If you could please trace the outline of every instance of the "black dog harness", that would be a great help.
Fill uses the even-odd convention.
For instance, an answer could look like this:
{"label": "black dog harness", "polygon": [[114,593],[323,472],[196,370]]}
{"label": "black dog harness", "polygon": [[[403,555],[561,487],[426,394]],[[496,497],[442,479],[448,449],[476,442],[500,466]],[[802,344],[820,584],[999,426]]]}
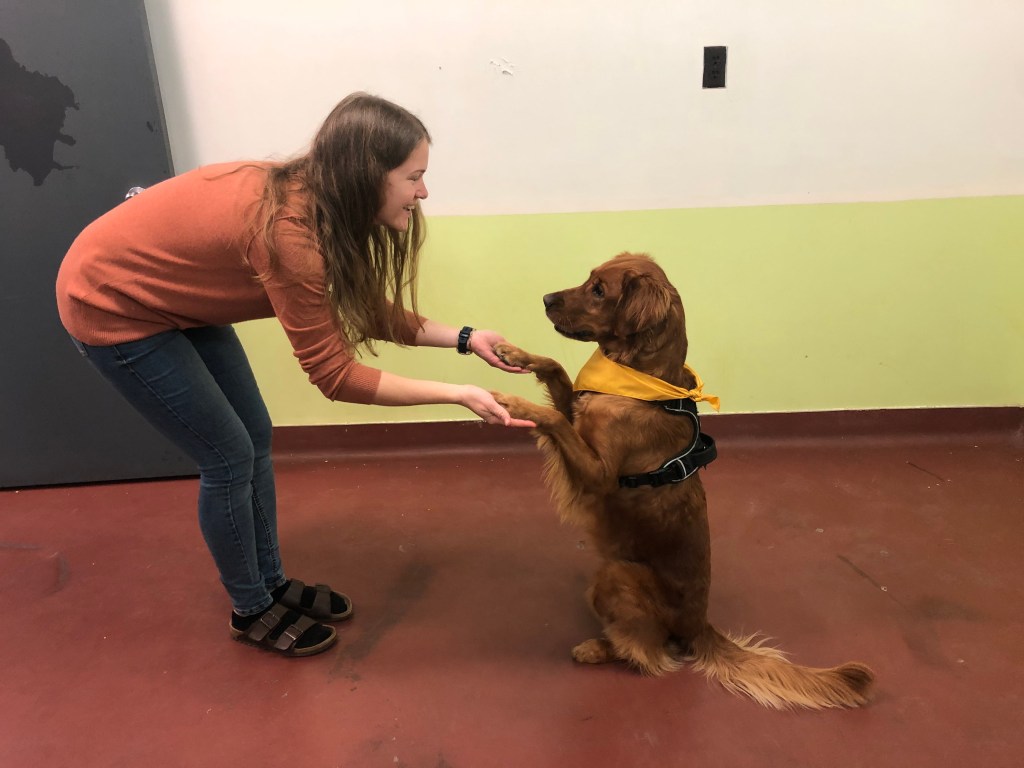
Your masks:
{"label": "black dog harness", "polygon": [[619,477],[619,487],[632,488],[648,485],[655,487],[682,482],[699,469],[704,468],[717,457],[717,449],[713,438],[701,432],[696,403],[690,398],[654,402],[668,412],[685,415],[693,421],[693,438],[685,450],[669,459],[660,468],[650,472]]}

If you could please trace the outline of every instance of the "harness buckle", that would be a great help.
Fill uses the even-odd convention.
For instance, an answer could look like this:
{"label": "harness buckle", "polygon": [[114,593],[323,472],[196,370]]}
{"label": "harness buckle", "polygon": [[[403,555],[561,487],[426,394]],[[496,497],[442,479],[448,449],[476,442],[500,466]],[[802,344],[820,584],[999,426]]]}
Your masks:
{"label": "harness buckle", "polygon": [[670,483],[675,484],[683,481],[695,471],[696,467],[689,470],[683,460],[687,456],[677,456],[667,462],[660,468],[659,473],[662,484]]}

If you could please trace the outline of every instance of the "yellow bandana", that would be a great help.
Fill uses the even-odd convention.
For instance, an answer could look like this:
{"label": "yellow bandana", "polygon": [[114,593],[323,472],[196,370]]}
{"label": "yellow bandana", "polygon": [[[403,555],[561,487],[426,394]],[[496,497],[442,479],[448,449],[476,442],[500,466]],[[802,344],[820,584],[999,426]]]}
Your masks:
{"label": "yellow bandana", "polygon": [[610,360],[598,348],[580,371],[574,383],[574,391],[591,391],[623,396],[646,401],[677,399],[691,399],[697,402],[706,401],[718,412],[721,402],[717,396],[703,394],[703,382],[696,372],[684,364],[684,369],[690,372],[696,380],[696,387],[691,390],[680,388],[656,378]]}

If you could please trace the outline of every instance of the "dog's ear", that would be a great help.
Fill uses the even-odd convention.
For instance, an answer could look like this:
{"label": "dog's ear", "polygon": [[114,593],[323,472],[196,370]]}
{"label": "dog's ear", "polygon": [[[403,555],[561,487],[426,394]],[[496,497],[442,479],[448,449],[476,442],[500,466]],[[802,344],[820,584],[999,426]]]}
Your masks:
{"label": "dog's ear", "polygon": [[653,275],[629,271],[623,275],[622,292],[617,306],[616,335],[624,337],[636,334],[657,326],[668,319],[671,309],[674,291],[669,284]]}

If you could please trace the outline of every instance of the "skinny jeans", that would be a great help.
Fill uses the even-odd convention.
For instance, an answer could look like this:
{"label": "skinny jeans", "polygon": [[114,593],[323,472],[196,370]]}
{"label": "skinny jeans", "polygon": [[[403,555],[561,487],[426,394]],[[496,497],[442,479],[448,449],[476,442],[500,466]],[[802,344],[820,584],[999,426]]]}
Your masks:
{"label": "skinny jeans", "polygon": [[198,517],[200,529],[236,613],[245,616],[263,611],[273,603],[269,592],[286,582],[280,556],[277,526],[275,486],[271,455],[272,423],[246,356],[233,328],[229,326],[171,330],[140,340],[106,346],[91,346],[75,340],[76,347],[142,416],[195,462],[199,469]]}

